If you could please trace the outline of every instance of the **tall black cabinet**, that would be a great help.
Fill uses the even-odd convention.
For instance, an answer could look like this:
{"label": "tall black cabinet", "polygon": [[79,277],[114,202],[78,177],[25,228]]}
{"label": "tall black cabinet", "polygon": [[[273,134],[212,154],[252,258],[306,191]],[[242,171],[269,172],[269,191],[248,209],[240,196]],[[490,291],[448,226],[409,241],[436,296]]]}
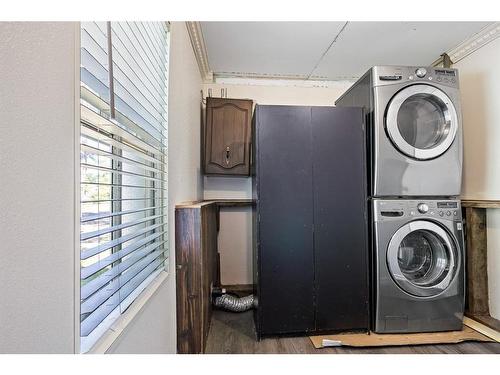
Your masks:
{"label": "tall black cabinet", "polygon": [[258,106],[254,113],[253,176],[253,192],[256,203],[254,211],[254,280],[258,306],[254,313],[258,337],[277,335],[349,330],[368,330],[368,256],[366,235],[367,219],[364,119],[361,108],[310,107],[298,106]]}

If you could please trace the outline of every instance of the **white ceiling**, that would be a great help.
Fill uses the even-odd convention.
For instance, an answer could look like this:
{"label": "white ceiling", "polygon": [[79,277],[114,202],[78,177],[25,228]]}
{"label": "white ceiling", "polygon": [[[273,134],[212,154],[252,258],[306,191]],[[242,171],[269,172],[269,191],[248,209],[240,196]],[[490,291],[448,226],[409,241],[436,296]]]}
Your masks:
{"label": "white ceiling", "polygon": [[270,76],[275,77],[330,80],[337,80],[357,78],[373,65],[429,65],[439,57],[441,53],[448,51],[490,24],[485,22],[246,22],[200,22],[207,51],[210,70],[217,76]]}

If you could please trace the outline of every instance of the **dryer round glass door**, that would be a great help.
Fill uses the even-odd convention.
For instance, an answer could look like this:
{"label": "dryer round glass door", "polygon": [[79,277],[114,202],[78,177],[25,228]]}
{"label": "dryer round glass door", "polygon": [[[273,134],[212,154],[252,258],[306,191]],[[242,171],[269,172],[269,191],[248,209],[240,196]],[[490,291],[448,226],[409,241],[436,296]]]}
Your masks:
{"label": "dryer round glass door", "polygon": [[406,292],[416,296],[427,297],[439,294],[449,286],[453,278],[458,265],[457,254],[455,243],[444,229],[434,223],[427,221],[413,221],[398,229],[391,239],[387,252],[387,262],[392,278]]}
{"label": "dryer round glass door", "polygon": [[399,151],[413,158],[423,160],[437,157],[444,153],[453,143],[458,127],[458,117],[450,98],[442,91],[435,87],[423,84],[416,84],[405,88],[396,94],[389,104],[386,116],[386,128],[389,136],[393,143]]}

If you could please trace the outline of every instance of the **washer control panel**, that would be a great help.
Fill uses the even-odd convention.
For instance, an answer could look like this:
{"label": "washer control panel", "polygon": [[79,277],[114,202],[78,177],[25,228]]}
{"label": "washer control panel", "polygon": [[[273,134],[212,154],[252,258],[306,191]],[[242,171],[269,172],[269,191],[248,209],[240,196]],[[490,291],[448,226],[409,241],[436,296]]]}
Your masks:
{"label": "washer control panel", "polygon": [[373,68],[373,85],[376,86],[389,85],[399,83],[409,83],[413,82],[418,83],[422,83],[426,82],[445,85],[453,87],[458,87],[458,72],[456,69],[446,68],[422,67],[377,66]]}
{"label": "washer control panel", "polygon": [[458,216],[458,203],[456,202],[443,201],[441,202],[437,202],[437,211],[439,216],[442,217]]}
{"label": "washer control panel", "polygon": [[440,220],[462,221],[460,200],[393,200],[373,199],[374,219],[377,221],[384,221],[405,218],[407,219],[423,217],[434,218]]}

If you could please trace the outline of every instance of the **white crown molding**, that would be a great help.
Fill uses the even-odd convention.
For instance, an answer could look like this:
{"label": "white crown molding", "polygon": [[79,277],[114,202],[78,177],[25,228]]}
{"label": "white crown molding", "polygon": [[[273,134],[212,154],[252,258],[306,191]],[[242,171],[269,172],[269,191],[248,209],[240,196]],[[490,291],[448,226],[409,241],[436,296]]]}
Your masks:
{"label": "white crown molding", "polygon": [[233,85],[256,86],[265,86],[288,87],[319,88],[336,88],[345,89],[351,85],[357,79],[343,80],[325,80],[301,79],[294,79],[272,78],[273,79],[265,78],[232,77],[220,77],[217,75],[214,76],[214,85]]}
{"label": "white crown molding", "polygon": [[242,72],[217,72],[213,74],[216,79],[223,78],[235,78],[258,79],[277,79],[281,80],[285,79],[286,80],[303,80],[307,79],[307,75],[294,75],[286,74],[264,73]]}
{"label": "white crown molding", "polygon": [[291,74],[262,73],[246,72],[218,72],[214,74],[214,78],[229,78],[227,77],[236,78],[259,79],[266,79],[289,80],[306,80],[325,81],[329,79],[324,76],[316,76],[318,75],[309,76],[306,74],[302,75],[298,74],[295,75]]}
{"label": "white crown molding", "polygon": [[213,82],[213,74],[210,69],[208,59],[208,55],[206,47],[200,22],[194,21],[192,22],[185,22],[191,42],[192,46],[199,68],[201,76],[204,82]]}
{"label": "white crown molding", "polygon": [[464,41],[454,48],[447,52],[448,55],[453,63],[456,63],[475,51],[481,48],[490,42],[494,40],[500,36],[500,22],[495,22],[485,27],[476,34],[469,38]]}

